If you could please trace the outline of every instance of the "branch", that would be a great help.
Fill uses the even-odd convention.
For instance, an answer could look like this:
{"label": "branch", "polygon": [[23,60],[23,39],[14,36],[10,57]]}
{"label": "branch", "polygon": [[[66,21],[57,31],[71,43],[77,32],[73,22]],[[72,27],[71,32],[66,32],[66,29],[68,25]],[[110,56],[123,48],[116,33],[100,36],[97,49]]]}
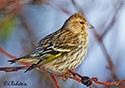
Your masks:
{"label": "branch", "polygon": [[96,82],[94,83],[105,85],[110,86],[114,85],[115,86],[119,86],[121,82],[122,83],[125,82],[125,80],[123,80],[116,82],[109,82],[111,83],[107,82],[102,82],[98,81],[98,78],[92,78],[89,80]]}
{"label": "branch", "polygon": [[19,67],[2,67],[1,66],[0,71],[11,72],[21,70],[25,69],[29,66],[23,66]]}
{"label": "branch", "polygon": [[[72,71],[69,72],[73,75],[66,76],[67,78],[66,79],[70,78],[71,79],[76,80],[76,81],[85,85],[88,87],[89,85],[89,88],[92,88],[93,81],[94,82],[97,84],[106,85],[106,86],[110,86],[114,85],[115,86],[119,86],[121,82],[122,83],[125,82],[125,80],[123,80],[116,82],[104,82],[98,81],[98,78],[96,77],[89,78],[88,76],[81,76],[80,74],[72,72]],[[61,77],[63,78],[64,76],[63,75],[53,74],[54,76]],[[58,88],[58,87],[57,86],[57,88]]]}
{"label": "branch", "polygon": [[[51,76],[55,83],[57,88],[61,88],[60,87],[58,83],[55,78],[55,76],[60,77],[64,80],[64,79],[67,80],[69,78],[75,80],[80,83],[87,86],[88,87],[89,85],[89,88],[92,88],[92,83],[95,82],[97,84],[105,85],[110,86],[114,85],[115,86],[121,85],[119,84],[125,82],[125,80],[123,80],[116,82],[109,82],[111,83],[107,82],[102,82],[97,80],[99,79],[95,77],[90,78],[87,76],[81,76],[80,74],[72,72],[71,70],[69,75],[69,72],[67,76],[67,74],[54,74],[40,68],[39,70],[37,67],[37,70],[44,72],[45,72]],[[29,67],[27,66],[22,66],[20,67],[4,67],[0,68],[0,71],[10,72],[15,71],[26,69]]]}
{"label": "branch", "polygon": [[83,14],[83,9],[78,5],[77,4],[75,1],[76,0],[71,0],[74,7],[81,13],[85,16],[84,12]]}
{"label": "branch", "polygon": [[12,56],[12,55],[8,53],[0,47],[0,52],[6,56],[12,59],[16,59],[18,57]]}
{"label": "branch", "polygon": [[57,81],[56,80],[54,75],[52,73],[51,76],[57,88],[61,88],[60,87]]}
{"label": "branch", "polygon": [[[102,32],[101,38],[105,38],[104,37],[108,32],[109,31],[111,30],[113,26],[116,22],[116,20],[118,13],[119,12],[121,7],[123,6],[123,2],[120,0],[119,1],[119,6],[116,7],[116,10],[112,18],[112,19],[107,28],[106,27],[103,33]],[[111,27],[111,25],[112,25],[112,26]]]}
{"label": "branch", "polygon": [[106,55],[106,59],[109,65],[109,69],[111,70],[111,75],[112,73],[113,79],[114,77],[117,82],[119,80],[115,72],[115,67],[111,60],[111,58],[108,53],[102,41],[102,39],[100,35],[93,29],[94,34],[96,38],[101,46],[102,52],[103,50],[105,57]]}
{"label": "branch", "polygon": [[55,7],[62,11],[63,12],[69,15],[71,15],[71,12],[70,12],[64,8],[62,7],[58,4],[52,1],[46,1],[45,3],[50,6],[55,8]]}

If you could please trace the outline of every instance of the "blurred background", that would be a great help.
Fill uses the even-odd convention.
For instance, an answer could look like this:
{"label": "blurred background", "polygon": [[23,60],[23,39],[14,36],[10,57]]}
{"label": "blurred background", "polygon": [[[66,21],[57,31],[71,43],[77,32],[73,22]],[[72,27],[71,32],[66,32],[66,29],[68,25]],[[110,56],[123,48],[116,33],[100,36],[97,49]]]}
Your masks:
{"label": "blurred background", "polygon": [[[89,46],[87,55],[85,59],[79,67],[74,70],[81,75],[85,76],[94,77],[98,77],[99,81],[108,82],[112,82],[121,80],[125,78],[125,0],[0,0],[0,48],[2,48],[12,55],[19,57],[27,54],[33,50],[40,39],[44,38],[47,35],[59,29],[63,24],[68,17],[77,12],[81,12],[85,16],[89,23],[93,25],[95,28],[94,30],[88,29],[87,31],[89,35]],[[7,73],[8,72],[0,72],[0,88],[56,88],[55,84],[50,76],[44,73],[35,70],[29,71],[31,72],[24,73],[24,69],[20,71]],[[65,81],[58,77],[56,77],[57,81],[58,81],[61,88],[85,88],[87,87],[73,80],[69,79]],[[4,55],[0,51],[0,67],[21,66],[21,64],[15,64],[11,65],[6,61],[11,59]],[[5,80],[12,81],[20,81],[28,84],[25,86],[4,86],[2,85]],[[93,88],[125,88],[125,83],[117,87],[113,86],[105,86],[101,85],[93,84]]]}

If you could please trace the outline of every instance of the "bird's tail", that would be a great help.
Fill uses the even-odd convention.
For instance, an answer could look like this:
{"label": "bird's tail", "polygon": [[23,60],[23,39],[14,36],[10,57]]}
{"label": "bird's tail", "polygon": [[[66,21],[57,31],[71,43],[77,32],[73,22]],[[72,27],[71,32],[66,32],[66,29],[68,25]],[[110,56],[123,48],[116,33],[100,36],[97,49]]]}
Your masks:
{"label": "bird's tail", "polygon": [[12,60],[8,60],[8,62],[10,62],[12,64],[18,62],[26,62],[29,57],[30,56],[22,56],[24,57],[20,57],[16,59]]}
{"label": "bird's tail", "polygon": [[22,59],[23,58],[18,58],[13,60],[9,60],[7,61],[11,63],[9,64],[12,64],[18,62],[18,60]]}

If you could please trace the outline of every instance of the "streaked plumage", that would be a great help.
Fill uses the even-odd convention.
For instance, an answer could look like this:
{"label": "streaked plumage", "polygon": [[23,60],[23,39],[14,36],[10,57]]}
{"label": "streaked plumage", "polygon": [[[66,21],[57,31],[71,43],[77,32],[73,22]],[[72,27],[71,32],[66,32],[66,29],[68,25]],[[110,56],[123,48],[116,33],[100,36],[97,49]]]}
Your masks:
{"label": "streaked plumage", "polygon": [[92,26],[88,24],[86,20],[83,16],[83,15],[79,13],[75,13],[77,14],[72,15],[64,24],[62,28],[51,34],[47,36],[39,42],[35,50],[31,53],[23,57],[19,58],[15,60],[10,60],[8,61],[12,63],[17,62],[28,62],[33,64],[27,71],[32,69],[38,66],[44,65],[42,66],[46,67],[44,68],[55,72],[67,72],[68,70],[72,70],[78,66],[82,61],[85,57],[87,53],[88,43],[88,36],[87,31],[86,33],[87,28],[92,28]]}

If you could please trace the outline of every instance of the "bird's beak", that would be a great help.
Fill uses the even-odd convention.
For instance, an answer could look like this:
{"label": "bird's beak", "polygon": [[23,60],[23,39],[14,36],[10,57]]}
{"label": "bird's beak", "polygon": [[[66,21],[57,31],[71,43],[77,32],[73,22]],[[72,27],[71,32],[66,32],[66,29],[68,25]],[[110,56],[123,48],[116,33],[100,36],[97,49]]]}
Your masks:
{"label": "bird's beak", "polygon": [[87,24],[87,27],[91,29],[92,29],[94,28],[95,27],[89,24]]}

